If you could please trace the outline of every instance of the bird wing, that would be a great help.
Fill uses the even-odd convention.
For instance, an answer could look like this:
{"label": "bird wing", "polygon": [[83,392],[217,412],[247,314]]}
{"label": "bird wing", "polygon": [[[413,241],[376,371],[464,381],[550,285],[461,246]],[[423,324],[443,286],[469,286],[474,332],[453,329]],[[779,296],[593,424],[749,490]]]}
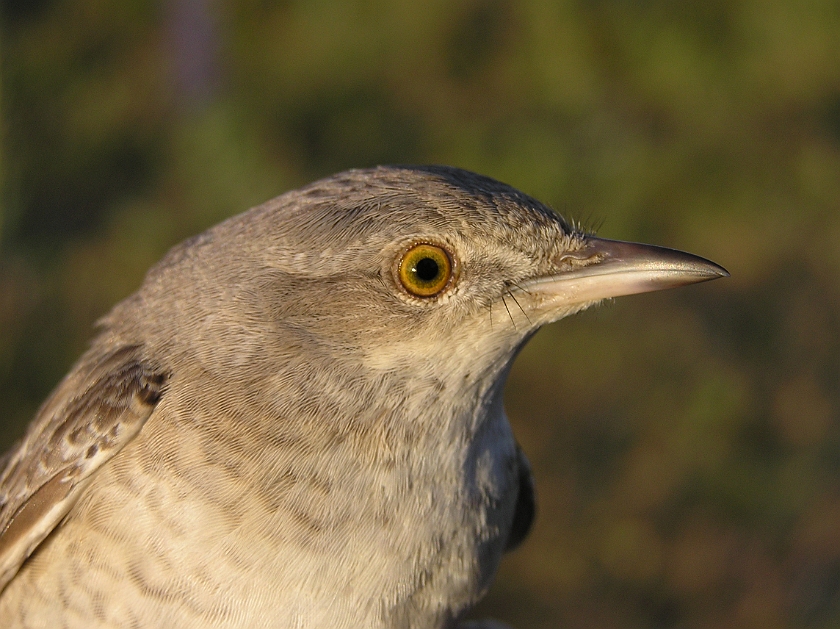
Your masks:
{"label": "bird wing", "polygon": [[94,472],[110,459],[137,435],[163,394],[167,375],[140,359],[140,345],[120,346],[98,357],[91,353],[57,388],[39,411],[25,436],[13,450],[0,461],[5,466],[0,473],[0,593],[24,562],[70,510]]}
{"label": "bird wing", "polygon": [[517,442],[518,493],[511,530],[507,540],[505,551],[512,551],[521,544],[530,532],[536,515],[536,499],[534,483],[530,464],[523,450]]}

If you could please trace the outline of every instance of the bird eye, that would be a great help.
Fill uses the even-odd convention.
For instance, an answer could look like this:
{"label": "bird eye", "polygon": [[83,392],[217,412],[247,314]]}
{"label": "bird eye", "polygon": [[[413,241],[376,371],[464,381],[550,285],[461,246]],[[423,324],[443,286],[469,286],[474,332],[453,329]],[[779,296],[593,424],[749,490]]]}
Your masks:
{"label": "bird eye", "polygon": [[439,246],[423,243],[414,246],[405,253],[399,263],[398,276],[403,287],[412,295],[423,298],[433,297],[441,293],[449,284],[453,275],[453,265],[449,254]]}

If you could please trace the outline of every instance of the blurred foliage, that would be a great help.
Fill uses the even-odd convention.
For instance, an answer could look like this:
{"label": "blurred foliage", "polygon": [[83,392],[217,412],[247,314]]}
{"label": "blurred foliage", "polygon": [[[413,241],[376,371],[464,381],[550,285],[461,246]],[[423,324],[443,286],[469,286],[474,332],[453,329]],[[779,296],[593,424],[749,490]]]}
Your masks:
{"label": "blurred foliage", "polygon": [[522,629],[557,627],[827,628],[840,626],[840,12],[837,1],[487,0],[444,1],[230,0],[2,0],[2,199],[0,207],[0,438],[3,448],[17,438],[43,398],[84,348],[96,318],[138,286],[146,269],[177,241],[269,197],[340,169],[392,162],[455,164],[507,181],[611,237],[655,242],[700,253],[730,268],[731,280],[624,300],[544,329],[520,355],[507,388],[508,415],[535,468],[541,514],[529,543],[505,560],[496,584],[476,615],[494,615]]}

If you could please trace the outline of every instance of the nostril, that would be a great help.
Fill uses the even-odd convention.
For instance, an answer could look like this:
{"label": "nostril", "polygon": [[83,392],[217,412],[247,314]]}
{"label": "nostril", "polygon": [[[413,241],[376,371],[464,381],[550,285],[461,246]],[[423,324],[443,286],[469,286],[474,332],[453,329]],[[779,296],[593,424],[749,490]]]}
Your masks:
{"label": "nostril", "polygon": [[604,253],[595,253],[585,250],[570,252],[566,252],[556,257],[553,261],[554,265],[561,271],[566,271],[578,268],[582,268],[599,262],[605,258]]}

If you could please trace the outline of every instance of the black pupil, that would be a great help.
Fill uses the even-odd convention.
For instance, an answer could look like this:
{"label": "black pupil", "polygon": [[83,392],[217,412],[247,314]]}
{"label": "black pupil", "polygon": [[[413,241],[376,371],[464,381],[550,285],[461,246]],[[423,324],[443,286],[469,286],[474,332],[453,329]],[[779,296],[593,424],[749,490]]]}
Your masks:
{"label": "black pupil", "polygon": [[425,257],[417,262],[414,268],[416,274],[419,279],[425,282],[429,282],[437,278],[439,274],[439,265],[433,258]]}

